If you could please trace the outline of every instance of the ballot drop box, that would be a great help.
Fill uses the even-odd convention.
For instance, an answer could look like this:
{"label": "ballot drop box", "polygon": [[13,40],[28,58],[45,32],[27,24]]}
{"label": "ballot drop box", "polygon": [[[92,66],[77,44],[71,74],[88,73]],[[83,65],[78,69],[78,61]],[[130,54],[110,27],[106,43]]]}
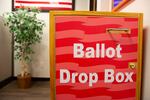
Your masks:
{"label": "ballot drop box", "polygon": [[141,82],[142,56],[142,13],[118,13],[106,12],[70,11],[61,12],[57,11],[51,11],[50,14],[50,94],[51,100],[140,100]]}

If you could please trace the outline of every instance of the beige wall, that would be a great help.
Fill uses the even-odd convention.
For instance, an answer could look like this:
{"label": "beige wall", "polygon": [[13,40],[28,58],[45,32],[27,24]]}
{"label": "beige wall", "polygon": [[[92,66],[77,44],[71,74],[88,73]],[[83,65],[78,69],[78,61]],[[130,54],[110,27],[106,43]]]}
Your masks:
{"label": "beige wall", "polygon": [[[97,0],[97,11],[111,11],[112,4],[112,0],[104,0],[106,1],[102,0]],[[89,11],[90,6],[89,8],[90,2],[90,0],[75,0],[75,6],[76,4],[75,10],[78,11]]]}
{"label": "beige wall", "polygon": [[80,11],[89,11],[89,8],[90,0],[75,0],[75,6],[76,4],[75,9],[75,10]]}
{"label": "beige wall", "polygon": [[0,15],[0,82],[12,76],[12,59],[11,44],[11,33],[10,35],[8,31],[4,26],[3,19]]}
{"label": "beige wall", "polygon": [[112,0],[97,0],[97,11],[111,11],[112,5]]}
{"label": "beige wall", "polygon": [[[46,22],[46,26],[43,31],[44,31],[43,38],[40,44],[38,44],[34,46],[34,50],[36,50],[36,52],[33,56],[33,60],[31,64],[32,70],[32,76],[35,77],[50,77],[49,73],[50,68],[49,61],[49,13],[40,13],[38,17]],[[6,12],[10,12],[11,10],[12,5],[11,2],[13,0],[0,0],[0,15],[1,15]],[[82,10],[87,11],[89,8],[89,0],[76,0],[76,10]],[[14,61],[14,76],[15,76],[19,73],[20,69],[18,61]]]}
{"label": "beige wall", "polygon": [[[50,77],[49,72],[50,72],[49,69],[50,71],[49,58],[49,26],[50,28],[49,23],[49,13],[40,13],[38,17],[40,19],[44,20],[46,22],[46,26],[43,31],[44,32],[42,41],[41,42],[41,43],[34,46],[34,50],[36,50],[36,52],[33,56],[33,60],[31,64],[32,70],[32,76],[35,77]],[[76,10],[81,10],[88,11],[89,7],[90,6],[82,6],[85,5],[89,5],[89,4],[88,0],[76,0]],[[15,61],[15,76],[19,73],[20,67],[17,66],[19,66],[17,61]]]}
{"label": "beige wall", "polygon": [[144,13],[144,27],[145,31],[144,36],[144,46],[143,50],[144,48],[143,54],[144,52],[143,59],[143,86],[142,84],[143,88],[143,100],[150,100],[150,51],[149,53],[150,47],[150,0],[135,0],[133,3],[126,8],[121,11],[126,12],[140,12]]}
{"label": "beige wall", "polygon": [[[33,56],[33,62],[31,64],[33,77],[49,77],[49,69],[50,71],[49,66],[49,13],[40,13],[38,17],[46,22],[46,26],[43,31],[44,31],[43,38],[40,44],[35,45],[34,48],[36,51],[36,52]],[[13,0],[0,0],[0,15],[1,15],[6,12],[10,12],[11,10],[12,5],[11,2]],[[19,72],[20,68],[18,62],[16,61],[14,61],[15,65],[14,63],[14,71],[15,77]]]}

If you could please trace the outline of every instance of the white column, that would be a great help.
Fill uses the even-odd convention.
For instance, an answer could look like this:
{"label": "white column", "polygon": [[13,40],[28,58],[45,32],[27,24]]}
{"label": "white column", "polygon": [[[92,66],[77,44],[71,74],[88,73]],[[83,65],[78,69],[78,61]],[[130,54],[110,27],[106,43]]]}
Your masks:
{"label": "white column", "polygon": [[78,11],[89,11],[89,8],[90,0],[75,0],[75,10]]}
{"label": "white column", "polygon": [[112,9],[113,2],[112,1],[114,0],[97,0],[97,11],[111,11]]}

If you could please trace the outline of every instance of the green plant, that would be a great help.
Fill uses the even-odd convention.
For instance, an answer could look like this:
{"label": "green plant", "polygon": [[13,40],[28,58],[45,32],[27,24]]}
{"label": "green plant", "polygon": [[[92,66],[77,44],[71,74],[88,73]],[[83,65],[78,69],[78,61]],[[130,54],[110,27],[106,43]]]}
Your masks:
{"label": "green plant", "polygon": [[20,69],[22,69],[20,74],[22,75],[20,76],[24,76],[30,73],[29,71],[28,64],[31,60],[31,56],[34,52],[32,48],[32,45],[40,42],[40,41],[42,37],[43,31],[42,31],[45,24],[43,20],[39,20],[37,17],[37,15],[40,11],[38,9],[34,8],[30,9],[30,12],[28,8],[20,8],[16,10],[17,11],[6,13],[4,15],[5,21],[5,25],[9,27],[9,32],[13,34],[15,44],[14,45],[15,59],[19,60],[21,62],[22,68]]}

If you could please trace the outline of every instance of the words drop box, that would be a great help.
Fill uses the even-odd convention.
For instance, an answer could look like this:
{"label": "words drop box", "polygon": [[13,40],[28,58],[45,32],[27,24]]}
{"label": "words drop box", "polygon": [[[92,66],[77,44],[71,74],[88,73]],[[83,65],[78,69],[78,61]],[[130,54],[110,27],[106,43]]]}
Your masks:
{"label": "words drop box", "polygon": [[141,75],[142,49],[142,14],[130,13],[112,13],[90,12],[51,12],[50,14],[51,18],[50,23],[50,67],[51,72],[50,76],[51,80],[51,100],[140,100]]}

